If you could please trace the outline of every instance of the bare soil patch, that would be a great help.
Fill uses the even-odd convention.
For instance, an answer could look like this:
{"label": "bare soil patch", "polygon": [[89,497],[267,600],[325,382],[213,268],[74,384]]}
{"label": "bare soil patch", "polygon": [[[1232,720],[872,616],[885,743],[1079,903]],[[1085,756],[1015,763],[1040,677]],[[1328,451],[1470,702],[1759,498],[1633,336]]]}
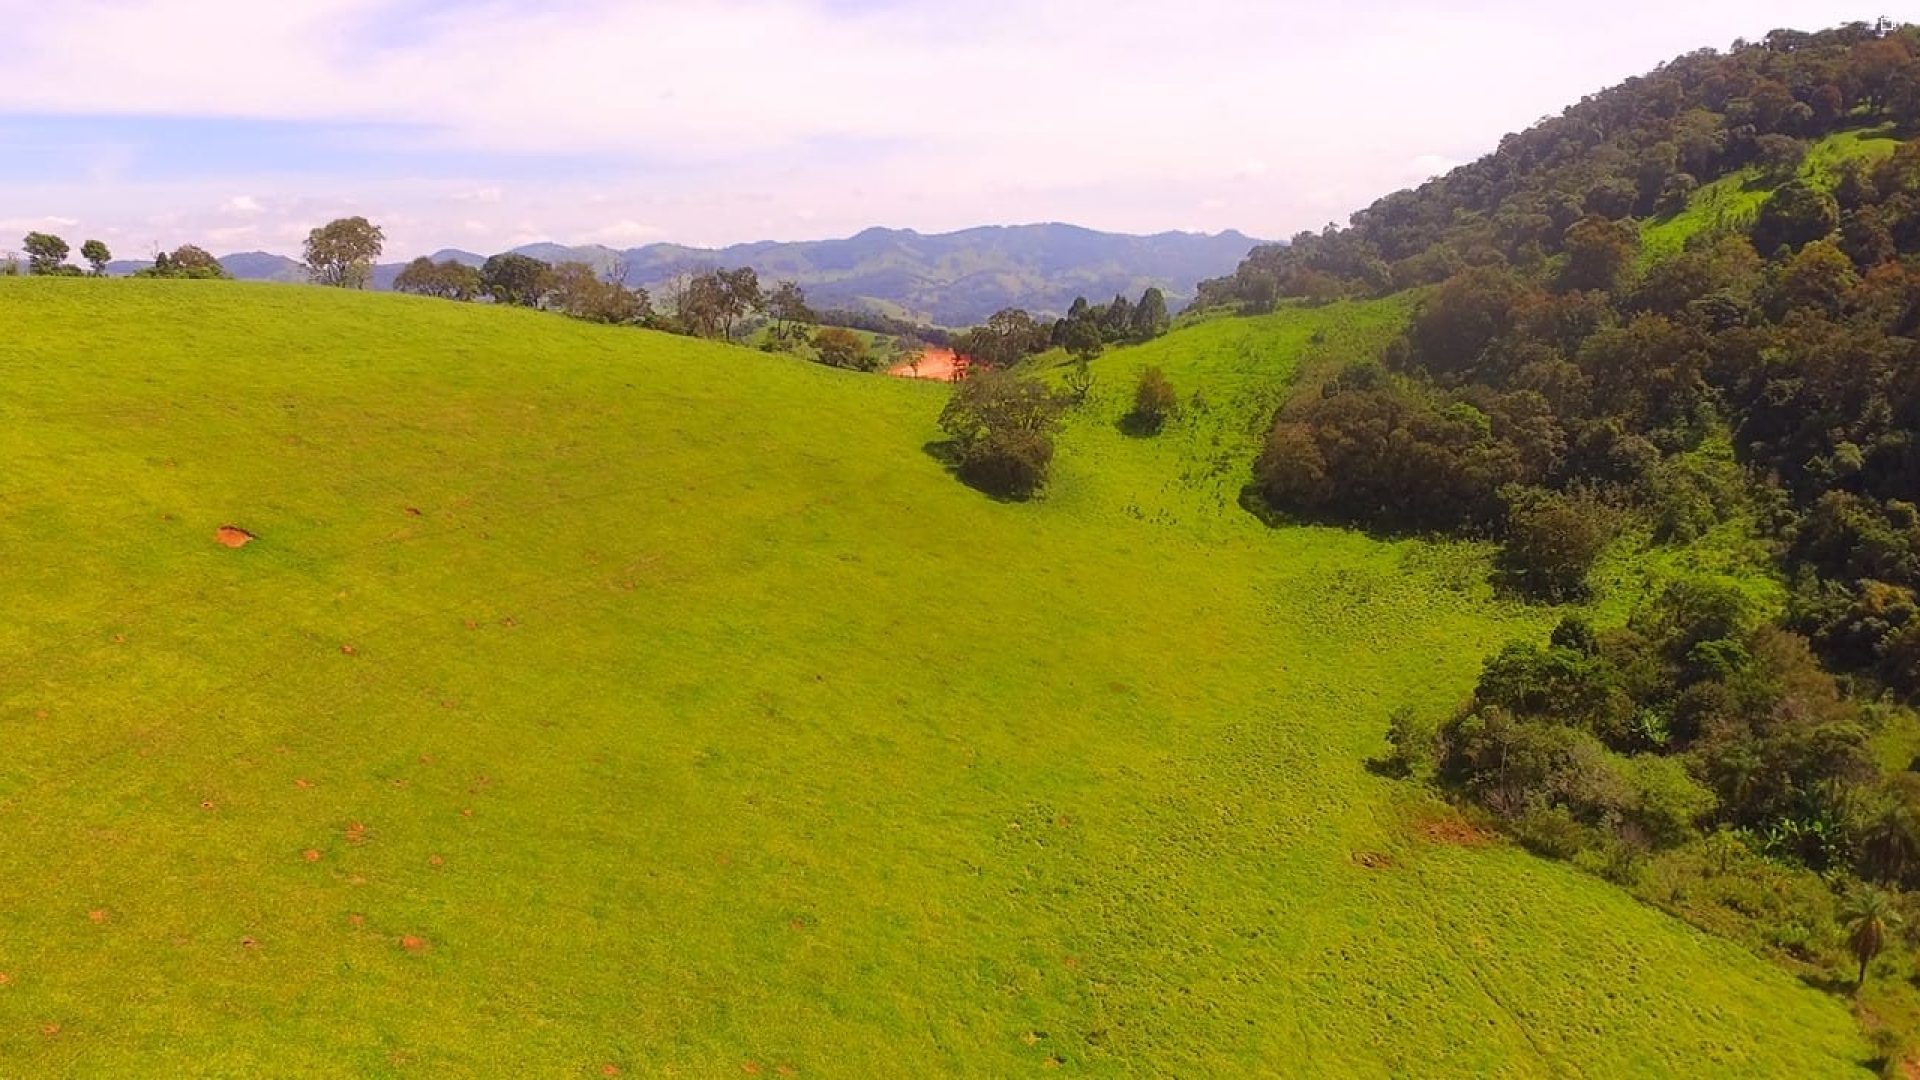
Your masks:
{"label": "bare soil patch", "polygon": [[911,361],[894,366],[888,373],[897,377],[950,382],[963,375],[967,367],[967,362],[949,349],[927,348],[916,361]]}
{"label": "bare soil patch", "polygon": [[403,935],[400,940],[401,948],[410,953],[422,953],[429,948],[428,942],[422,937],[414,935]]}
{"label": "bare soil patch", "polygon": [[222,525],[216,532],[216,541],[226,548],[235,549],[243,547],[255,540],[255,535],[245,529],[231,525]]}
{"label": "bare soil patch", "polygon": [[1425,819],[1417,826],[1419,834],[1431,843],[1459,846],[1479,846],[1489,843],[1494,838],[1487,831],[1460,817],[1450,816]]}

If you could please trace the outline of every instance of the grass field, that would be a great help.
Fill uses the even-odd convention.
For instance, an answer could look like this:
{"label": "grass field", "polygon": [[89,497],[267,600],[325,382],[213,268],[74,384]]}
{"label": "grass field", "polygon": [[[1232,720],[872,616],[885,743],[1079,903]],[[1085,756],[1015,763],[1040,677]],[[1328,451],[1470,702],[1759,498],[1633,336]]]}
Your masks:
{"label": "grass field", "polygon": [[[997,504],[954,482],[927,452],[945,389],[533,313],[305,288],[186,282],[0,280],[0,731],[0,974],[0,1072],[7,1075],[740,1076],[1848,1076],[1870,1055],[1843,1004],[1576,871],[1473,836],[1415,789],[1365,771],[1393,707],[1448,708],[1506,639],[1544,633],[1554,615],[1493,600],[1483,550],[1259,525],[1234,505],[1258,427],[1299,362],[1367,351],[1403,314],[1389,302],[1205,324],[1099,361],[1096,397],[1063,438],[1055,488],[1029,505]],[[1117,430],[1134,370],[1149,362],[1204,402],[1155,440]],[[258,536],[237,551],[214,543],[223,524]]]}

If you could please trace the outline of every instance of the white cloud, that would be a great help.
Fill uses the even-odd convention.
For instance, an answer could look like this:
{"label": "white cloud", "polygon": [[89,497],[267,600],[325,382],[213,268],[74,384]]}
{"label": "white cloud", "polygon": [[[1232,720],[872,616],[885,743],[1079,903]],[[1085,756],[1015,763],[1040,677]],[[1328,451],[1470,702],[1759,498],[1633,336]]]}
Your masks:
{"label": "white cloud", "polygon": [[[1187,224],[1280,236],[1344,217],[1387,191],[1492,148],[1501,135],[1679,53],[1792,24],[1812,28],[1857,16],[1838,0],[1710,0],[1688,5],[1620,0],[1605,19],[1569,20],[1563,7],[1512,0],[1361,0],[1344,6],[1281,0],[1188,0],[1176,18],[1149,0],[1057,0],[1029,6],[974,0],[860,6],[817,0],[713,0],[677,4],[584,0],[560,6],[505,0],[418,10],[406,0],[0,0],[0,114],[161,116],[404,125],[384,146],[438,152],[442,161],[514,160],[511,177],[483,164],[457,182],[423,180],[419,167],[355,167],[349,145],[338,168],[293,167],[268,158],[230,174],[159,184],[110,168],[60,184],[0,183],[0,200],[19,211],[131,226],[165,213],[185,214],[173,228],[201,234],[221,221],[182,209],[217,205],[244,184],[259,221],[313,224],[334,212],[383,213],[393,254],[433,250],[485,219],[502,240],[628,235],[711,241],[844,233],[875,223],[932,229],[1021,220],[1067,220],[1140,232]],[[70,57],[89,57],[88,77],[75,78]]]}
{"label": "white cloud", "polygon": [[623,219],[595,231],[588,237],[591,241],[612,246],[636,246],[643,243],[662,239],[665,231],[658,227],[629,219]]}
{"label": "white cloud", "polygon": [[245,195],[238,195],[230,198],[223,203],[222,208],[226,213],[238,215],[254,215],[264,212],[265,208],[255,199],[251,196]]}

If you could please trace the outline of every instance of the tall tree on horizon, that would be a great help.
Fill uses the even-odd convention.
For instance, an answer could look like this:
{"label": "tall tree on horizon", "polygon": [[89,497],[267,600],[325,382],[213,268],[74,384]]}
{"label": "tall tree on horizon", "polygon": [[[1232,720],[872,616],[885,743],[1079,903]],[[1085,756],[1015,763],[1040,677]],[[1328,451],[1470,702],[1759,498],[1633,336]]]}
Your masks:
{"label": "tall tree on horizon", "polygon": [[370,283],[373,265],[384,249],[384,233],[362,216],[336,220],[311,231],[305,243],[305,264],[314,283],[332,287],[363,289]]}

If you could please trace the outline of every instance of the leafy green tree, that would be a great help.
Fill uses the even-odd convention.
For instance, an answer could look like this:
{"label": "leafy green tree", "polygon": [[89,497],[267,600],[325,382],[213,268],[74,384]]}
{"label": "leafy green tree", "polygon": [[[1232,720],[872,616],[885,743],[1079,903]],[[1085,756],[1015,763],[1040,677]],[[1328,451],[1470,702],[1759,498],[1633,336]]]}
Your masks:
{"label": "leafy green tree", "polygon": [[364,289],[369,284],[373,267],[384,248],[384,232],[362,216],[334,220],[310,232],[305,244],[304,256],[309,275],[315,283],[333,287]]}
{"label": "leafy green tree", "polygon": [[808,305],[804,289],[793,281],[780,281],[766,299],[766,309],[769,316],[774,320],[775,332],[784,336],[793,326],[817,323],[819,317]]}
{"label": "leafy green tree", "polygon": [[1840,913],[1841,922],[1846,932],[1849,949],[1859,965],[1856,980],[1856,991],[1863,985],[1870,964],[1884,949],[1891,931],[1900,925],[1901,919],[1890,898],[1879,889],[1863,888],[1852,897]]}
{"label": "leafy green tree", "polygon": [[1797,249],[1827,236],[1838,228],[1840,221],[1839,206],[1831,194],[1805,181],[1795,181],[1781,187],[1762,206],[1752,230],[1754,247],[1765,256],[1783,246]]}
{"label": "leafy green tree", "polygon": [[1587,576],[1613,536],[1614,512],[1597,498],[1583,493],[1568,494],[1536,488],[1524,488],[1507,492],[1507,538],[1501,554],[1501,567],[1510,582],[1526,594],[1556,603],[1584,596]]}
{"label": "leafy green tree", "polygon": [[1131,427],[1144,434],[1157,433],[1178,408],[1178,395],[1163,370],[1157,366],[1147,366],[1140,371],[1136,384],[1133,407],[1128,419]]}
{"label": "leafy green tree", "polygon": [[511,252],[495,255],[487,259],[480,271],[482,290],[497,303],[526,307],[536,307],[542,302],[548,290],[552,269],[547,263],[524,254]]}
{"label": "leafy green tree", "polygon": [[1565,241],[1567,261],[1561,275],[1560,286],[1565,291],[1587,290],[1613,292],[1639,255],[1639,229],[1630,221],[1616,221],[1589,215],[1567,230]]}
{"label": "leafy green tree", "polygon": [[872,370],[872,362],[867,341],[850,329],[838,327],[825,327],[814,333],[813,344],[820,362],[828,366],[850,370]]}
{"label": "leafy green tree", "polygon": [[1133,310],[1129,336],[1134,341],[1141,343],[1166,334],[1171,322],[1168,306],[1163,292],[1157,287],[1149,287]]}
{"label": "leafy green tree", "polygon": [[96,239],[89,239],[81,246],[81,255],[88,263],[93,276],[100,277],[105,276],[108,263],[112,262],[112,255],[107,245]]}
{"label": "leafy green tree", "polygon": [[952,441],[956,470],[965,481],[991,494],[1009,498],[1027,498],[1044,485],[1054,456],[1053,440],[1066,404],[1040,381],[994,368],[976,369],[957,385],[940,418],[940,425]]}
{"label": "leafy green tree", "polygon": [[1083,364],[1099,356],[1105,347],[1106,341],[1099,326],[1092,319],[1082,319],[1077,321],[1068,321],[1059,337],[1059,344]]}
{"label": "leafy green tree", "polygon": [[393,285],[394,291],[458,301],[473,301],[483,293],[482,275],[479,269],[451,259],[436,263],[424,256],[409,263],[397,276]]}
{"label": "leafy green tree", "polygon": [[1126,340],[1131,331],[1133,316],[1133,306],[1124,295],[1116,295],[1110,303],[1101,309],[1099,329],[1103,340],[1108,343],[1115,343]]}
{"label": "leafy green tree", "polygon": [[23,240],[23,249],[28,257],[29,272],[35,276],[61,275],[71,249],[66,241],[56,235],[38,232],[29,232]]}
{"label": "leafy green tree", "polygon": [[741,320],[761,309],[765,299],[756,272],[748,266],[731,270],[721,270],[716,273],[721,301],[719,311],[724,339],[730,341],[734,338],[736,328]]}

